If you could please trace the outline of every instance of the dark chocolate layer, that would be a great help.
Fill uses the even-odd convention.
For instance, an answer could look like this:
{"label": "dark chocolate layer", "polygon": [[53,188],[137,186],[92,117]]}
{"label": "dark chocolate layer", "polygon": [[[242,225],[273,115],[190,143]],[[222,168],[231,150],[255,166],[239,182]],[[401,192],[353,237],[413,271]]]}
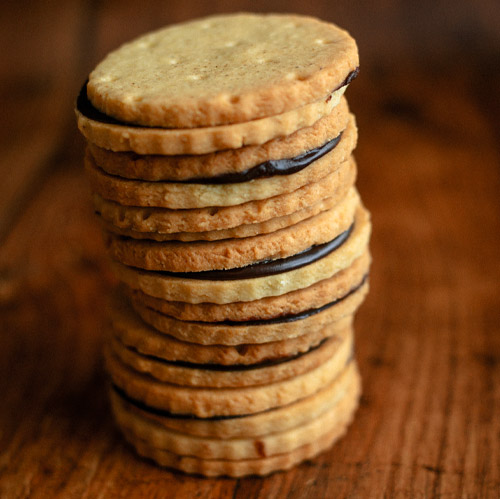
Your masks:
{"label": "dark chocolate layer", "polygon": [[358,76],[359,72],[359,67],[356,68],[348,74],[344,81],[335,89],[335,91],[340,89],[341,88],[348,85]]}
{"label": "dark chocolate layer", "polygon": [[172,277],[202,280],[221,280],[221,281],[245,279],[263,277],[291,271],[313,263],[318,260],[328,255],[337,249],[347,240],[351,233],[354,226],[354,223],[350,228],[339,235],[334,239],[324,244],[316,245],[299,253],[286,258],[274,260],[266,260],[243,267],[223,270],[215,270],[195,272],[181,272],[155,271],[155,273]]}
{"label": "dark chocolate layer", "polygon": [[[244,364],[222,365],[223,364],[200,364],[184,361],[170,361],[159,357],[138,352],[135,348],[127,346],[126,348],[135,353],[143,357],[168,365],[192,369],[201,369],[209,371],[224,372],[237,372],[255,370],[274,366],[295,360],[321,347],[329,338],[325,338],[317,345],[312,347],[308,350],[294,355],[268,360],[253,364],[248,365]],[[234,348],[242,347],[246,347],[246,345],[239,345]]]}
{"label": "dark chocolate layer", "polygon": [[299,172],[334,149],[340,141],[342,134],[341,132],[338,136],[319,147],[312,149],[292,158],[273,160],[269,160],[244,171],[240,172],[223,174],[211,177],[205,177],[192,179],[181,181],[176,181],[177,183],[194,184],[229,184],[246,182],[257,179],[266,178],[278,175],[290,175]]}

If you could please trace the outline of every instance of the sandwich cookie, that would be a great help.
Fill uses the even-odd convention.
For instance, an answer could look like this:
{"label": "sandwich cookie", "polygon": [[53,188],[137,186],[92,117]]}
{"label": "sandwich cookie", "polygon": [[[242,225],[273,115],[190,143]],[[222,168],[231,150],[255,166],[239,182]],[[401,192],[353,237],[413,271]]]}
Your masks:
{"label": "sandwich cookie", "polygon": [[202,182],[207,179],[218,182],[231,180],[239,182],[252,179],[256,174],[264,172],[281,172],[293,168],[298,168],[336,147],[340,147],[339,141],[345,136],[345,131],[350,120],[355,141],[357,137],[357,131],[353,123],[354,116],[350,115],[346,99],[342,98],[332,112],[309,127],[300,129],[290,135],[277,138],[259,146],[248,146],[237,149],[228,149],[204,155],[184,155],[176,156],[154,155],[140,155],[130,152],[117,152],[101,148],[92,143],[88,143],[88,150],[97,166],[109,174],[127,178],[154,181],[173,181]]}

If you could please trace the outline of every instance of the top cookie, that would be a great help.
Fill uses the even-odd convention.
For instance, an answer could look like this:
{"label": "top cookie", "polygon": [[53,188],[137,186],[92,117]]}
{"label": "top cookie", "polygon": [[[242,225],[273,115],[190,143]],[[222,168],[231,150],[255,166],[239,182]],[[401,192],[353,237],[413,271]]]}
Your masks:
{"label": "top cookie", "polygon": [[358,54],[355,42],[348,33],[334,25],[309,17],[290,15],[231,14],[206,18],[168,27],[141,37],[110,53],[90,75],[87,90],[89,99],[97,109],[123,122],[155,127],[184,128],[212,126],[242,122],[286,112],[320,99],[345,83],[347,77],[358,68]]}

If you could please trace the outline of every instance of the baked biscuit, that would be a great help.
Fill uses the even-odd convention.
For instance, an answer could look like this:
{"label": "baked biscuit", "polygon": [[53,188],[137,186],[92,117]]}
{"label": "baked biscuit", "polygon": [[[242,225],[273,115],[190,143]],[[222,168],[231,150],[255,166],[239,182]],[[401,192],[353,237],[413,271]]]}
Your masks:
{"label": "baked biscuit", "polygon": [[[111,333],[119,339],[122,344],[142,354],[160,358],[172,362],[181,362],[193,364],[237,365],[251,365],[295,356],[304,353],[317,346],[324,340],[331,336],[342,336],[352,323],[352,315],[342,315],[335,321],[321,328],[310,330],[298,336],[285,339],[258,343],[253,342],[233,344],[201,344],[177,339],[173,336],[164,333],[146,324],[131,310],[126,308],[111,313]],[[355,307],[363,297],[366,292],[366,288],[361,288],[346,300],[348,307]]]}
{"label": "baked biscuit", "polygon": [[290,193],[274,196],[263,200],[253,201],[235,206],[221,207],[214,206],[205,208],[176,210],[147,207],[124,206],[118,203],[104,199],[95,192],[94,197],[94,207],[103,219],[120,228],[146,232],[172,233],[181,232],[199,232],[233,228],[240,225],[266,222],[277,217],[287,216],[301,210],[305,209],[326,198],[333,198],[335,203],[341,200],[352,187],[356,177],[356,164],[350,161],[343,163],[334,171],[319,181],[304,186]]}
{"label": "baked biscuit", "polygon": [[321,148],[333,140],[341,139],[350,120],[354,141],[356,143],[357,133],[353,115],[349,115],[347,100],[343,97],[340,102],[330,113],[309,127],[302,128],[290,135],[280,137],[257,146],[248,146],[237,149],[230,149],[202,155],[167,156],[163,155],[140,155],[129,152],[116,152],[101,148],[91,143],[87,144],[89,151],[96,164],[107,173],[127,178],[154,181],[182,181],[216,177],[238,173],[247,175],[250,170],[255,171],[256,167],[271,162],[273,166],[276,161],[281,161],[285,158],[308,157],[311,150]]}
{"label": "baked biscuit", "polygon": [[281,136],[289,135],[302,128],[311,126],[318,120],[330,113],[340,101],[346,87],[344,86],[318,100],[294,109],[275,115],[241,123],[200,128],[154,128],[129,125],[113,120],[93,108],[85,99],[85,86],[78,99],[76,114],[79,129],[86,139],[100,147],[114,151],[132,151],[139,154],[159,154],[163,155],[204,154],[230,148],[235,149],[250,145],[259,145]]}
{"label": "baked biscuit", "polygon": [[325,362],[335,351],[338,347],[335,337],[325,338],[318,346],[312,348],[306,353],[251,365],[224,366],[220,365],[200,365],[167,361],[159,357],[148,356],[141,354],[135,350],[125,346],[116,337],[110,342],[109,347],[119,360],[136,371],[147,374],[160,381],[177,385],[197,387],[224,388],[263,385],[272,383],[305,373]]}
{"label": "baked biscuit", "polygon": [[241,267],[265,260],[272,260],[289,257],[316,245],[327,243],[349,229],[353,222],[356,209],[359,204],[359,197],[344,201],[334,208],[307,219],[295,225],[270,233],[247,238],[230,239],[211,242],[161,242],[141,240],[108,234],[108,251],[112,258],[126,265],[144,269],[174,272],[196,272]]}
{"label": "baked biscuit", "polygon": [[183,417],[168,412],[155,409],[129,397],[115,386],[111,391],[111,397],[113,405],[123,411],[135,414],[144,419],[148,419],[166,428],[190,435],[204,437],[217,437],[223,439],[257,437],[287,430],[301,425],[320,416],[340,401],[346,393],[359,392],[360,378],[355,360],[351,360],[337,377],[314,394],[287,405],[259,413],[229,417],[197,418],[191,415]]}
{"label": "baked biscuit", "polygon": [[167,127],[171,128],[202,127],[252,121],[292,110],[327,96],[331,91],[346,84],[346,79],[358,68],[358,54],[356,44],[347,32],[332,24],[308,17],[283,14],[248,14],[244,13],[210,17],[168,27],[146,35],[124,45],[107,56],[90,74],[87,92],[93,105],[108,115],[124,122],[141,124],[151,127]]}
{"label": "baked biscuit", "polygon": [[[353,288],[367,277],[371,260],[368,249],[347,268],[335,274],[331,277],[320,281],[308,287],[280,295],[247,302],[238,302],[223,304],[204,303],[194,304],[177,301],[167,301],[148,295],[137,289],[125,288],[133,303],[137,303],[177,319],[185,321],[213,322],[230,321],[247,321],[278,318],[276,317],[298,314],[306,310],[322,307],[335,300],[341,300],[348,295]],[[344,304],[340,303],[335,306],[337,310]]]}
{"label": "baked biscuit", "polygon": [[106,364],[113,383],[131,397],[152,407],[178,414],[191,414],[201,418],[246,414],[259,412],[288,404],[314,393],[333,380],[340,373],[352,356],[353,346],[353,334],[351,328],[344,336],[332,336],[332,341],[336,343],[336,350],[327,360],[315,368],[292,378],[279,381],[267,385],[233,388],[220,388],[186,387],[158,381],[150,376],[138,372],[126,365],[108,350],[106,357]]}
{"label": "baked biscuit", "polygon": [[[157,272],[140,270],[117,263],[112,263],[112,268],[119,279],[131,288],[138,289],[149,295],[169,301],[182,301],[192,303],[201,303],[206,302],[222,304],[240,301],[251,301],[270,296],[277,296],[306,287],[327,278],[348,267],[364,252],[367,245],[371,229],[368,212],[359,206],[352,230],[342,234],[343,239],[340,245],[332,245],[337,249],[304,266],[298,266],[292,270],[280,271],[271,275],[266,275],[268,267],[283,268],[279,261],[257,264],[245,267],[240,271],[236,269],[221,271],[178,273]],[[293,263],[314,260],[315,256],[324,255],[319,249],[329,250],[329,246],[311,248],[311,254],[289,257]],[[259,267],[265,271],[263,277],[254,277]],[[230,272],[237,277],[229,280]]]}
{"label": "baked biscuit", "polygon": [[156,423],[132,413],[123,412],[119,410],[115,410],[115,418],[121,428],[155,448],[174,453],[179,456],[190,456],[205,460],[222,460],[237,461],[264,458],[289,453],[306,444],[317,440],[328,434],[331,429],[340,426],[344,423],[346,414],[351,414],[357,405],[358,393],[354,391],[346,394],[343,398],[324,413],[300,426],[256,438],[252,437],[226,440],[218,438],[211,438],[191,436],[164,428]]}

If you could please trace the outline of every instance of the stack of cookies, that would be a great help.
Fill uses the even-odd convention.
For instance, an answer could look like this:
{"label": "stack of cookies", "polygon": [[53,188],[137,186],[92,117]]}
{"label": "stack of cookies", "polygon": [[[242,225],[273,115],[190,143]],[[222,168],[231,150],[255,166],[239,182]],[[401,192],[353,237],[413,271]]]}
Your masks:
{"label": "stack of cookies", "polygon": [[103,224],[114,271],[123,284],[124,298],[113,309],[106,359],[112,383],[111,398],[116,422],[138,452],[165,466],[206,476],[264,474],[287,468],[326,449],[345,432],[359,401],[360,381],[353,353],[353,315],[368,291],[370,220],[355,188],[356,164],[351,154],[357,142],[357,127],[343,94],[359,69],[356,43],[346,32],[331,24],[301,16],[240,14],[208,18],[167,28],[141,37],[110,54],[91,74],[77,101],[78,126],[88,142],[85,164],[93,191],[95,208]]}

